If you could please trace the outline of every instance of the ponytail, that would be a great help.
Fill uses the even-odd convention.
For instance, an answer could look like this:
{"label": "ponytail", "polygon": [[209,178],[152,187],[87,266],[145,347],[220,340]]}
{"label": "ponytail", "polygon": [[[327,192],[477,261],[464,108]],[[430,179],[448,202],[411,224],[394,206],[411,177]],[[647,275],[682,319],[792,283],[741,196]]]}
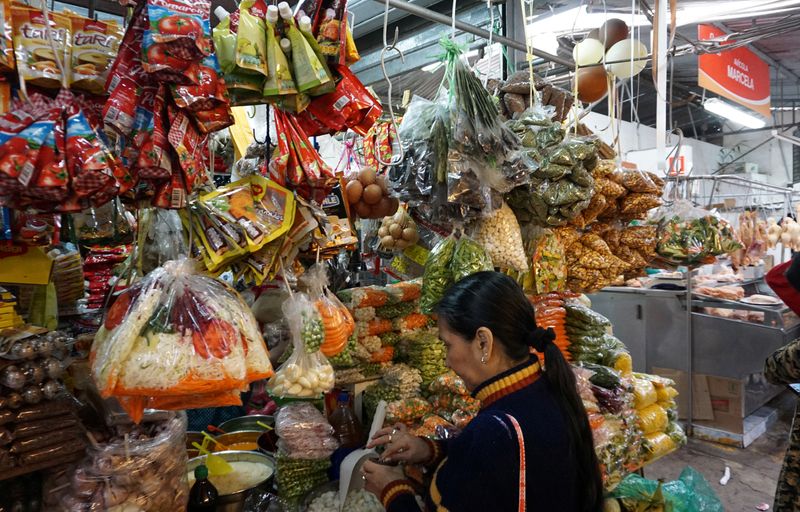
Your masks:
{"label": "ponytail", "polygon": [[577,482],[580,487],[577,491],[582,512],[595,512],[601,510],[603,501],[603,485],[595,450],[592,432],[582,400],[577,390],[577,383],[572,369],[555,343],[551,341],[546,343],[543,350],[545,365],[543,373],[557,399],[566,423],[569,434],[570,448],[577,460]]}

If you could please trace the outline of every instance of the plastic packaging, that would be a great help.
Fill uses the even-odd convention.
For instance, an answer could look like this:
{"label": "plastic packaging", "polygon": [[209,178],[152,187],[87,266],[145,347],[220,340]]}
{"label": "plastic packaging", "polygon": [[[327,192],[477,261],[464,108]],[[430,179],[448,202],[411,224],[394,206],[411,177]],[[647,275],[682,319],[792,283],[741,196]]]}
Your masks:
{"label": "plastic packaging", "polygon": [[635,474],[628,475],[610,495],[620,499],[626,506],[635,508],[641,506],[660,507],[664,510],[675,512],[722,512],[724,508],[721,502],[712,488],[702,475],[691,467],[687,467],[682,472],[678,480],[665,483],[647,479]]}
{"label": "plastic packaging", "polygon": [[355,322],[350,312],[328,288],[328,280],[325,266],[318,264],[312,266],[301,279],[305,282],[309,292],[309,297],[313,302],[324,328],[324,338],[319,348],[326,357],[336,356],[344,350],[350,337],[355,330]]}
{"label": "plastic packaging", "polygon": [[270,392],[274,395],[284,397],[313,398],[331,390],[334,384],[334,375],[333,368],[319,349],[323,342],[325,331],[319,312],[306,294],[296,293],[285,301],[282,309],[287,319],[292,336],[293,351],[290,357],[278,370],[274,378],[270,381]]}
{"label": "plastic packaging", "polygon": [[713,263],[717,256],[729,254],[743,248],[731,226],[724,220],[709,211],[697,208],[687,201],[677,201],[674,205],[660,209],[653,214],[652,220],[659,223],[659,240],[657,248],[658,255],[668,263],[675,265],[691,265]]}
{"label": "plastic packaging", "polygon": [[491,257],[483,246],[477,242],[466,236],[461,236],[456,244],[450,265],[450,269],[455,283],[471,274],[482,271],[492,271],[494,267]]}
{"label": "plastic packaging", "polygon": [[185,431],[187,423],[185,414],[179,413],[162,422],[144,424],[136,427],[120,427],[118,434],[108,442],[100,443],[88,449],[86,458],[71,471],[70,486],[55,492],[45,493],[47,509],[56,512],[94,509],[101,510],[138,510],[144,512],[162,512],[168,510],[185,510],[188,494],[186,443]]}
{"label": "plastic packaging", "polygon": [[494,265],[503,269],[510,269],[522,272],[527,271],[529,267],[522,242],[520,227],[514,214],[507,204],[503,203],[501,207],[479,222],[474,235],[475,240],[485,248]]}
{"label": "plastic packaging", "polygon": [[420,299],[420,307],[423,312],[428,314],[434,311],[436,306],[441,299],[448,287],[454,283],[451,268],[451,264],[454,252],[458,241],[452,235],[440,241],[429,254],[425,264],[425,270],[423,276],[422,293]]}
{"label": "plastic packaging", "polygon": [[655,388],[651,382],[643,379],[635,378],[633,380],[633,386],[635,402],[635,407],[640,410],[654,404],[659,400]]}
{"label": "plastic packaging", "polygon": [[275,427],[279,440],[278,444],[281,455],[294,459],[324,459],[330,456],[339,445],[334,435],[334,429],[321,413],[311,403],[293,403],[280,408],[276,414]]}
{"label": "plastic packaging", "polygon": [[[155,270],[121,294],[108,310],[104,323],[95,337],[90,357],[93,376],[103,396],[151,397],[168,396],[186,398],[184,408],[191,408],[193,394],[221,393],[227,405],[229,391],[244,389],[249,382],[271,377],[272,370],[267,351],[256,322],[249,308],[235,291],[222,282],[210,277],[196,274],[194,262],[190,260],[173,260]],[[140,417],[142,410],[128,410],[134,418]]]}
{"label": "plastic packaging", "polygon": [[667,412],[660,406],[656,404],[653,404],[639,410],[638,411],[640,419],[640,426],[645,435],[652,434],[660,432],[664,432],[668,424]]}

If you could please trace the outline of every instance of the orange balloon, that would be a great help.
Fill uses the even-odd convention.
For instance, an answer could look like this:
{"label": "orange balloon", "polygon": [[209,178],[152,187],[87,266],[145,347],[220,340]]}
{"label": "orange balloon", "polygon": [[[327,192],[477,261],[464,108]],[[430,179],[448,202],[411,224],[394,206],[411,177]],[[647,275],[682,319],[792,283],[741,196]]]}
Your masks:
{"label": "orange balloon", "polygon": [[607,73],[603,65],[597,65],[596,66],[584,67],[580,68],[577,72],[578,99],[583,102],[594,102],[602,98],[606,93],[608,89]]}

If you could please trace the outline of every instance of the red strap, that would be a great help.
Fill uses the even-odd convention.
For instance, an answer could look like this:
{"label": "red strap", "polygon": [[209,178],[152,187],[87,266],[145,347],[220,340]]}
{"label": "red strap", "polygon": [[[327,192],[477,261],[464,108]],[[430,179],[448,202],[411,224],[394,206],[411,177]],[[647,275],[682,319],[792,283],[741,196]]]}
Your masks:
{"label": "red strap", "polygon": [[519,484],[519,503],[518,512],[526,512],[526,460],[524,438],[522,430],[517,420],[512,416],[506,413],[506,415],[511,422],[515,429],[520,449]]}

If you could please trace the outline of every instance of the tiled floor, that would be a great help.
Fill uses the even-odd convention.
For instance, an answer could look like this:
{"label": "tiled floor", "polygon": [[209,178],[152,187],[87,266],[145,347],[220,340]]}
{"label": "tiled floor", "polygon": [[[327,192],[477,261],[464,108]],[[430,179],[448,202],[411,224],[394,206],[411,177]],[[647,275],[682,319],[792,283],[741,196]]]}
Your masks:
{"label": "tiled floor", "polygon": [[[746,449],[739,449],[691,439],[686,447],[645,469],[645,477],[653,479],[675,480],[688,464],[702,473],[711,484],[728,512],[755,511],[760,504],[767,503],[772,508],[775,487],[787,443],[788,435],[796,401],[795,395],[787,391],[769,404],[780,411],[779,419],[769,430]],[[731,468],[731,479],[725,487],[719,484],[726,465]]]}

